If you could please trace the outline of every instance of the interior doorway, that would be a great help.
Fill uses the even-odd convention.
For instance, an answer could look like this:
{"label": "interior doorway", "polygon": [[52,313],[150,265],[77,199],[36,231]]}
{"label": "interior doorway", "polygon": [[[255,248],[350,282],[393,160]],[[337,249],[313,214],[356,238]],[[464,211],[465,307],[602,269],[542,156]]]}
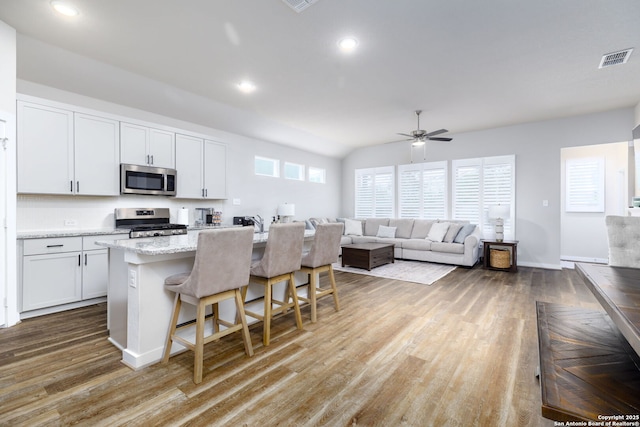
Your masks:
{"label": "interior doorway", "polygon": [[608,245],[605,216],[610,215],[626,215],[630,200],[629,166],[630,146],[629,142],[614,143],[562,148],[561,153],[561,264],[565,267],[573,267],[574,262],[608,263]]}

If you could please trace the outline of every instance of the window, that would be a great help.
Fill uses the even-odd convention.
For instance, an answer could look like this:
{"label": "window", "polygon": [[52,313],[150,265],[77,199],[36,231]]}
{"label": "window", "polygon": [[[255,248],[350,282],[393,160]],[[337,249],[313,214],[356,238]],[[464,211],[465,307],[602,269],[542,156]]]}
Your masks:
{"label": "window", "polygon": [[448,218],[447,207],[448,203],[447,192],[447,161],[439,162],[398,165],[398,202],[399,218],[443,219]]}
{"label": "window", "polygon": [[277,160],[263,157],[255,156],[255,160],[254,169],[256,175],[268,176],[273,177],[279,177],[280,175],[279,161]]}
{"label": "window", "polygon": [[493,238],[495,221],[488,217],[489,206],[499,204],[510,206],[510,217],[504,219],[504,227],[505,239],[513,240],[515,236],[515,155],[484,158],[457,160],[452,161],[453,177],[453,219],[462,220],[467,220],[480,226],[484,238]]}
{"label": "window", "polygon": [[388,167],[361,169],[355,170],[355,216],[358,218],[383,217],[394,217],[394,190],[395,184],[394,169],[393,165]]}
{"label": "window", "polygon": [[599,157],[595,158],[590,158],[570,159],[566,161],[566,199],[565,208],[566,212],[604,212],[605,205],[604,194],[604,186],[605,182],[604,173],[604,158]]}
{"label": "window", "polygon": [[310,182],[319,183],[323,183],[323,185],[326,181],[326,173],[325,169],[313,167],[310,166],[308,169],[309,177],[310,178],[308,178]]}
{"label": "window", "polygon": [[288,179],[304,181],[305,179],[305,166],[303,165],[285,162],[284,167],[284,175],[285,179]]}

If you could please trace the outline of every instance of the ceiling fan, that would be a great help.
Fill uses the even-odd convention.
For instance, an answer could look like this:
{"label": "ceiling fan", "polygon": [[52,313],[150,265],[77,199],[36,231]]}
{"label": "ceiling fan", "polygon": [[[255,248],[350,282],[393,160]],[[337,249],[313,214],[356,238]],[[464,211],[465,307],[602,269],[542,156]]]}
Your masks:
{"label": "ceiling fan", "polygon": [[407,141],[413,141],[411,146],[420,146],[424,145],[427,140],[438,141],[443,141],[447,142],[452,140],[452,138],[436,137],[434,136],[448,132],[448,130],[444,129],[437,130],[432,132],[428,132],[424,130],[420,129],[420,115],[422,112],[422,110],[416,110],[415,113],[417,117],[417,130],[412,131],[411,134],[399,133],[397,134],[408,137]]}

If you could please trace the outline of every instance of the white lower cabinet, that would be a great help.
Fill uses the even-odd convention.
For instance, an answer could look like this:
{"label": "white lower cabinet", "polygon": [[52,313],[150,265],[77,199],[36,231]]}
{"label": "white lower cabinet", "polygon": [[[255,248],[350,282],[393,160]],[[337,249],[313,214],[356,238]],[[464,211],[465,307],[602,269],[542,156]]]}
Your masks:
{"label": "white lower cabinet", "polygon": [[75,303],[107,296],[108,282],[108,249],[95,245],[95,240],[112,240],[122,238],[126,238],[127,234],[110,235],[31,239],[22,240],[21,275],[21,312],[55,307],[50,311],[60,311],[54,308],[65,309],[64,304]]}

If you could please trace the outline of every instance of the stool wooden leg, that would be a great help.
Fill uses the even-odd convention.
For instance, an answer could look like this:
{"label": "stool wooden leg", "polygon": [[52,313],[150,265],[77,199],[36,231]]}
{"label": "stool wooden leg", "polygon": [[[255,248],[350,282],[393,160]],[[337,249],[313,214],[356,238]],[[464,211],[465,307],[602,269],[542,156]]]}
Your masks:
{"label": "stool wooden leg", "polygon": [[235,293],[235,297],[236,305],[238,316],[242,325],[242,332],[246,354],[251,357],[253,354],[253,350],[249,331],[244,310],[244,306],[240,290],[236,289]]}
{"label": "stool wooden leg", "polygon": [[329,276],[332,289],[332,293],[334,301],[334,303],[336,311],[340,310],[338,293],[332,265],[329,265]]}
{"label": "stool wooden leg", "polygon": [[194,383],[198,384],[202,381],[203,371],[203,358],[204,336],[204,327],[206,306],[203,300],[200,300],[197,308],[196,331],[194,355]]}
{"label": "stool wooden leg", "polygon": [[293,299],[295,316],[296,320],[297,328],[299,329],[303,329],[302,322],[301,311],[299,305],[298,299],[295,286],[295,277],[293,271],[289,276],[289,288],[291,295]]}
{"label": "stool wooden leg", "polygon": [[165,346],[162,362],[167,363],[170,357],[170,354],[173,341],[173,335],[175,334],[176,328],[181,306],[181,301],[179,293],[176,293],[174,300],[174,307],[170,325]]}
{"label": "stool wooden leg", "polygon": [[263,328],[263,344],[265,347],[269,345],[270,337],[270,330],[271,318],[272,314],[271,312],[272,304],[271,300],[272,296],[272,284],[270,279],[268,279],[265,285],[264,300],[264,305]]}
{"label": "stool wooden leg", "polygon": [[317,275],[314,269],[309,275],[308,286],[308,297],[311,308],[311,322],[316,324],[317,318],[317,287],[317,281],[316,279]]}

